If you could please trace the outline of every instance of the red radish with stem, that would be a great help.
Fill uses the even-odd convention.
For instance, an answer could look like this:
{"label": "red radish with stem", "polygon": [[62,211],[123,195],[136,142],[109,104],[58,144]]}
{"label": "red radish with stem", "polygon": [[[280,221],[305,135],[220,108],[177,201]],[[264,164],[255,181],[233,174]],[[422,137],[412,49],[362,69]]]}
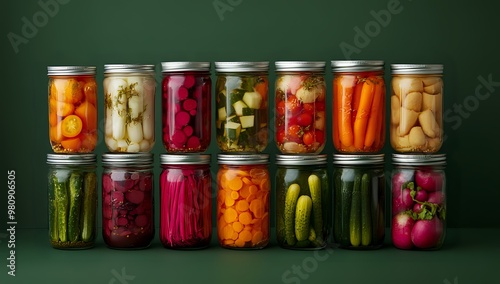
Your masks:
{"label": "red radish with stem", "polygon": [[427,191],[423,190],[418,190],[415,195],[415,199],[421,202],[427,201],[428,197]]}
{"label": "red radish with stem", "polygon": [[430,220],[418,220],[413,227],[411,231],[411,239],[414,245],[419,248],[423,249],[427,249],[436,248],[439,244],[444,232],[443,228],[443,224],[441,220],[435,216]]}
{"label": "red radish with stem", "polygon": [[444,196],[442,192],[440,191],[435,191],[437,192],[432,192],[428,194],[428,197],[427,202],[436,204],[441,205],[442,205],[444,200]]}
{"label": "red radish with stem", "polygon": [[441,190],[443,181],[443,177],[441,173],[430,170],[417,170],[415,174],[415,183],[423,189],[430,192],[438,190],[439,191]]}
{"label": "red radish with stem", "polygon": [[413,247],[412,238],[412,230],[414,226],[415,222],[411,216],[405,212],[401,212],[394,217],[392,223],[392,241],[395,247],[401,249],[410,249]]}

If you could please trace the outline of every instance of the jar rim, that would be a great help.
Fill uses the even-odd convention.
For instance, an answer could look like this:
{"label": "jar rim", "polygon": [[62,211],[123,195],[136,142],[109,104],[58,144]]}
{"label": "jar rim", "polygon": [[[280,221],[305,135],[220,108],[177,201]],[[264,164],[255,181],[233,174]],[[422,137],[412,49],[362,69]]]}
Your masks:
{"label": "jar rim", "polygon": [[384,61],[380,60],[332,60],[331,63],[332,72],[351,72],[372,71],[380,71],[384,70]]}
{"label": "jar rim", "polygon": [[218,154],[218,163],[220,164],[235,165],[247,165],[264,164],[268,164],[269,162],[269,155],[267,154]]}
{"label": "jar rim", "polygon": [[155,65],[149,64],[105,64],[104,67],[104,74],[109,74],[130,73],[154,73],[155,71]]}
{"label": "jar rim", "polygon": [[325,154],[311,155],[281,155],[279,154],[275,156],[277,165],[326,165],[327,163],[327,155]]}
{"label": "jar rim", "polygon": [[393,164],[398,165],[446,165],[446,154],[397,154],[393,153],[392,158]]}
{"label": "jar rim", "polygon": [[215,66],[216,72],[268,72],[269,66],[269,61],[258,61],[252,62],[248,61],[232,62],[226,61],[228,62],[219,62],[214,62]]}
{"label": "jar rim", "polygon": [[94,66],[47,66],[48,73],[48,76],[61,76],[80,75],[95,75],[96,73],[96,67]]}
{"label": "jar rim", "polygon": [[407,75],[414,74],[442,74],[444,68],[443,64],[391,64],[391,70],[392,74],[409,74]]}
{"label": "jar rim", "polygon": [[324,69],[326,65],[327,64],[323,61],[276,61],[275,64],[276,72],[284,72],[288,71],[292,72],[303,71],[324,72]]}
{"label": "jar rim", "polygon": [[183,165],[206,164],[210,164],[211,160],[211,155],[207,154],[160,154],[160,161],[162,165],[177,165],[181,164]]}
{"label": "jar rim", "polygon": [[373,165],[384,164],[384,154],[333,154],[333,163],[336,165]]}
{"label": "jar rim", "polygon": [[106,153],[102,155],[102,162],[103,166],[148,166],[152,165],[154,158],[152,153]]}
{"label": "jar rim", "polygon": [[47,154],[47,164],[52,165],[91,165],[96,163],[97,159],[96,155],[94,154]]}
{"label": "jar rim", "polygon": [[192,71],[209,71],[210,69],[210,62],[179,61],[172,61],[168,62],[161,62],[162,72],[165,73],[175,72]]}

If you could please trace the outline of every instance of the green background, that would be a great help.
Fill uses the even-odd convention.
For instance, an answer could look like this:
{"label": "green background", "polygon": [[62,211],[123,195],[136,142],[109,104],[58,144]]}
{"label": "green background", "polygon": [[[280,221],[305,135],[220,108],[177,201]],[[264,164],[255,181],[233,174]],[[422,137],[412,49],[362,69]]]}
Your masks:
{"label": "green background", "polygon": [[[270,93],[273,89],[275,60],[317,60],[327,62],[325,77],[331,95],[330,60],[347,59],[339,45],[344,42],[355,47],[356,29],[373,28],[367,42],[350,59],[380,59],[386,62],[386,82],[390,82],[390,63],[444,63],[444,121],[446,140],[440,152],[447,154],[447,176],[448,228],[500,228],[496,205],[500,195],[494,173],[500,157],[495,132],[497,120],[495,116],[500,100],[500,86],[482,87],[481,94],[491,93],[489,97],[477,98],[476,89],[483,84],[479,77],[500,82],[497,30],[498,25],[497,12],[500,5],[492,1],[485,5],[467,1],[393,0],[364,1],[274,0],[165,1],[155,0],[131,1],[66,0],[67,4],[58,4],[58,11],[43,24],[42,7],[35,1],[19,1],[7,0],[0,12],[1,55],[3,64],[1,125],[3,132],[0,146],[3,151],[1,162],[2,180],[7,181],[7,170],[16,170],[16,219],[19,229],[45,229],[47,221],[46,154],[51,152],[48,136],[47,107],[47,65],[97,65],[97,83],[101,84],[104,64],[113,63],[156,64],[157,82],[161,80],[160,61],[270,61]],[[155,155],[156,176],[159,176],[159,154],[165,153],[161,140],[160,88],[156,90],[156,145],[152,151]],[[99,85],[99,118],[100,138],[95,153],[99,155],[107,151],[103,138],[103,91]],[[396,2],[398,12],[382,25],[375,23],[374,13],[384,10]],[[6,221],[7,187],[0,196],[0,228],[5,228]],[[24,17],[33,24],[34,18],[42,23],[31,35],[23,35]],[[331,156],[333,149],[331,137],[331,114],[329,112],[326,148],[323,152]],[[385,148],[387,174],[392,169],[390,158],[391,150],[388,131]],[[16,51],[9,39],[9,32],[25,38],[27,42],[18,45]],[[218,170],[215,155],[219,152],[214,141],[207,152],[213,154],[212,171]],[[37,241],[39,246],[49,246],[42,233],[39,239],[25,237],[26,242]],[[219,15],[213,3],[225,3],[230,9]],[[272,155],[279,152],[271,139],[265,152]],[[4,259],[5,242],[1,242],[1,259]],[[270,113],[274,114],[274,101],[270,100]],[[271,174],[275,173],[275,165],[270,165]],[[326,103],[331,106],[331,96]]]}

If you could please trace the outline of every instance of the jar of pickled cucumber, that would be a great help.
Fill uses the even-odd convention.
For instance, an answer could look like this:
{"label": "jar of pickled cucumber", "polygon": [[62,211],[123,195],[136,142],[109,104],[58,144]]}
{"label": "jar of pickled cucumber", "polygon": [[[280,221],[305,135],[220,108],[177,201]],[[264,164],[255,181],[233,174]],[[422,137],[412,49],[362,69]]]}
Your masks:
{"label": "jar of pickled cucumber", "polygon": [[212,181],[210,169],[211,155],[202,155],[192,154],[188,155],[170,154],[162,154],[160,157],[162,167],[162,171],[160,177],[160,240],[166,248],[181,249],[189,249],[204,248],[208,246],[210,242],[212,234]]}
{"label": "jar of pickled cucumber", "polygon": [[153,157],[152,153],[107,153],[102,155],[103,172],[102,175],[102,216],[103,238],[105,243],[109,248],[120,249],[136,249],[147,248],[150,244],[154,236],[154,214]]}
{"label": "jar of pickled cucumber", "polygon": [[442,78],[443,70],[443,65],[437,64],[391,64],[392,77],[391,100],[391,113],[390,134],[391,146],[396,152],[403,153],[426,153],[431,154],[439,151],[443,142],[443,82]]}
{"label": "jar of pickled cucumber", "polygon": [[331,230],[332,202],[332,197],[328,179],[327,166],[327,155],[276,155],[277,172],[276,177],[276,225],[277,239],[278,243],[281,247],[293,249],[320,249],[325,248],[329,239]]}
{"label": "jar of pickled cucumber", "polygon": [[53,248],[64,249],[81,249],[93,247],[95,242],[96,234],[97,187],[96,164],[96,154],[47,154],[47,164],[49,165],[48,180],[48,212],[49,234],[50,242]]}
{"label": "jar of pickled cucumber", "polygon": [[338,154],[334,154],[333,188],[334,192],[333,196],[334,202],[334,225],[333,232],[335,244],[341,248],[354,249],[375,249],[380,248],[383,244],[385,233],[385,191],[384,154],[366,155]]}
{"label": "jar of pickled cucumber", "polygon": [[446,223],[446,177],[445,172],[446,158],[444,154],[421,155],[401,154],[393,154],[393,165],[391,186],[392,190],[392,243],[397,249],[433,250],[441,248],[445,239]]}
{"label": "jar of pickled cucumber", "polygon": [[97,131],[97,86],[95,77],[96,73],[96,66],[48,66],[48,75],[49,79],[48,90],[49,137],[52,150],[56,153],[90,153],[95,149],[98,136]]}
{"label": "jar of pickled cucumber", "polygon": [[163,143],[166,150],[172,153],[189,153],[204,152],[210,144],[211,136],[211,102],[212,98],[211,93],[210,62],[162,62],[163,81],[162,82],[162,115]]}
{"label": "jar of pickled cucumber", "polygon": [[104,99],[105,107],[104,111],[105,117],[105,144],[110,152],[122,152],[126,153],[143,152],[148,152],[153,148],[155,141],[155,92],[156,88],[155,75],[155,65],[113,64],[106,64],[104,67]]}
{"label": "jar of pickled cucumber", "polygon": [[276,108],[275,113],[275,139],[278,149],[284,154],[302,154],[307,153],[316,154],[321,152],[325,145],[326,117],[325,103],[326,97],[326,85],[324,77],[325,62],[303,61],[275,61],[277,75],[275,87],[275,102]]}
{"label": "jar of pickled cucumber", "polygon": [[385,141],[385,98],[386,88],[384,78],[384,61],[358,60],[331,61],[333,76],[333,103],[332,130],[334,146],[337,151],[341,153],[351,154],[355,153],[372,154],[379,152],[383,148]]}
{"label": "jar of pickled cucumber", "polygon": [[261,152],[266,148],[268,141],[268,76],[269,62],[215,62],[217,77],[215,89],[216,100],[216,137],[218,146],[222,152],[257,153]]}
{"label": "jar of pickled cucumber", "polygon": [[265,154],[218,154],[218,160],[219,168],[217,176],[217,226],[219,245],[225,248],[242,249],[262,249],[268,245],[270,236],[270,218],[269,214],[270,202],[270,179],[268,167],[269,161],[269,155]]}

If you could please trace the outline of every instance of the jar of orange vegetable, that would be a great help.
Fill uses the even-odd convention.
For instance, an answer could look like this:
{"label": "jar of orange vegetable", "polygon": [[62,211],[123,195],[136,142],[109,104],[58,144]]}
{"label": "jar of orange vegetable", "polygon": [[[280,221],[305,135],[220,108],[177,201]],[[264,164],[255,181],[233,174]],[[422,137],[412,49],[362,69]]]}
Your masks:
{"label": "jar of orange vegetable", "polygon": [[217,194],[217,225],[218,239],[221,246],[225,248],[244,249],[261,249],[268,245],[270,235],[269,231],[270,227],[269,223],[270,219],[269,213],[270,201],[270,180],[268,168],[269,159],[269,155],[265,154],[233,155],[220,154],[218,156],[219,170],[217,176],[218,191]]}
{"label": "jar of orange vegetable", "polygon": [[276,134],[275,138],[277,146],[283,154],[299,154],[307,153],[316,154],[322,151],[325,145],[326,117],[325,107],[326,91],[326,86],[324,78],[324,74],[325,62],[291,61],[279,61],[275,63],[277,75],[275,90],[276,113],[275,120]]}
{"label": "jar of orange vegetable", "polygon": [[384,62],[363,60],[357,61],[344,60],[340,61],[331,61],[333,76],[333,114],[332,118],[333,130],[333,140],[335,149],[341,153],[377,153],[383,148],[385,141],[385,98],[386,88],[384,80]]}
{"label": "jar of orange vegetable", "polygon": [[49,119],[49,134],[51,147],[55,153],[89,153],[93,151],[96,145],[97,139],[97,86],[95,78],[96,71],[96,67],[92,66],[48,66],[48,73],[49,81],[48,85]]}

